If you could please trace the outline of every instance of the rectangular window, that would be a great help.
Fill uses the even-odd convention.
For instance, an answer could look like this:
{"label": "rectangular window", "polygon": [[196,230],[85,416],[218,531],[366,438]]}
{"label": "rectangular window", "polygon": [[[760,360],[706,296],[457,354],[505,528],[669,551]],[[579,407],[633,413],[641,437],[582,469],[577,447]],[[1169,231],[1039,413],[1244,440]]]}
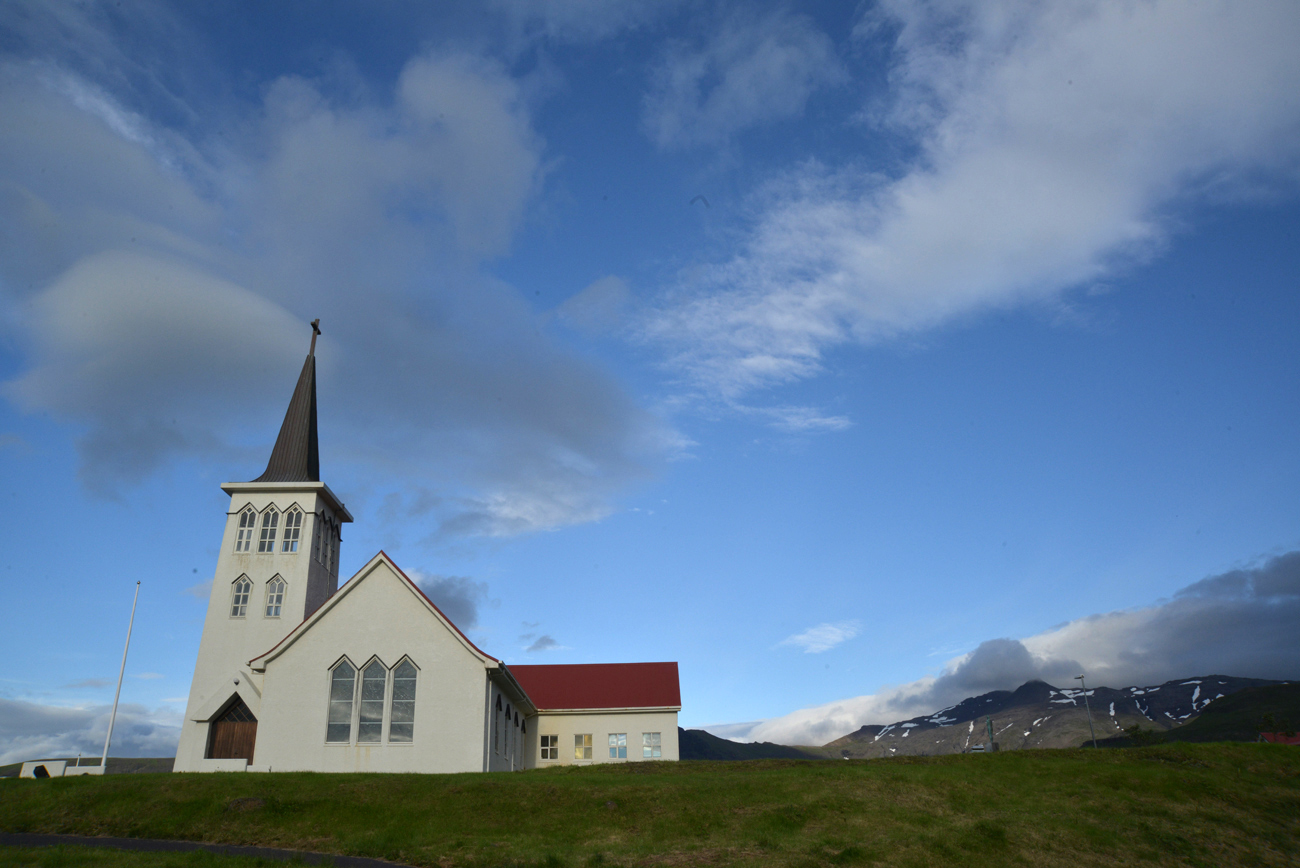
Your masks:
{"label": "rectangular window", "polygon": [[376,743],[381,742],[384,705],[387,680],[387,670],[379,660],[374,660],[363,670],[358,735],[358,743]]}
{"label": "rectangular window", "polygon": [[409,743],[413,741],[413,728],[415,705],[417,670],[409,660],[403,660],[394,671],[393,691],[390,709],[390,722],[389,741],[396,743]]}
{"label": "rectangular window", "polygon": [[614,759],[627,759],[627,740],[626,733],[615,733],[608,735],[609,758]]}
{"label": "rectangular window", "polygon": [[657,732],[643,733],[643,758],[661,758],[661,733]]}
{"label": "rectangular window", "polygon": [[574,756],[576,760],[588,759],[593,759],[593,738],[591,734],[576,734]]}
{"label": "rectangular window", "polygon": [[345,660],[332,672],[326,741],[332,743],[346,743],[350,742],[352,713],[355,685],[355,669]]}
{"label": "rectangular window", "polygon": [[541,735],[541,759],[546,760],[558,760],[558,735]]}

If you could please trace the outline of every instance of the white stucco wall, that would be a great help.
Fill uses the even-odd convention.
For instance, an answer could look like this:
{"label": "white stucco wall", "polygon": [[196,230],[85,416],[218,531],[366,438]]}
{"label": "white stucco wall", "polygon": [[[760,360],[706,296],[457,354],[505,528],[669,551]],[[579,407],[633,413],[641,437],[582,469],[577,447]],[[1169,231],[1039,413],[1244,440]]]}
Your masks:
{"label": "white stucco wall", "polygon": [[[247,661],[271,649],[303,620],[308,608],[310,586],[314,605],[337,586],[337,578],[312,557],[312,540],[322,516],[329,515],[336,521],[351,521],[349,514],[322,483],[228,483],[223,487],[231,496],[175,764],[176,771],[210,770],[218,767],[205,759],[209,717],[219,711],[237,691],[260,721],[261,676],[248,668]],[[240,513],[249,504],[260,514],[272,504],[281,512],[274,553],[257,553],[258,525],[249,553],[234,552]],[[284,530],[284,512],[296,504],[305,514],[297,553],[279,552]],[[267,583],[277,575],[287,583],[280,618],[265,617]],[[242,576],[247,576],[253,586],[244,618],[231,618],[232,586]]]}
{"label": "white stucco wall", "polygon": [[[352,580],[295,639],[266,663],[253,769],[284,770],[406,772],[467,772],[484,770],[485,697],[492,686],[484,660],[468,648],[381,557],[376,559]],[[376,656],[390,669],[406,656],[418,667],[413,743],[387,743],[388,706],[385,701],[385,742],[357,745],[354,725],[351,744],[327,744],[326,734],[331,667],[345,655],[359,672]]]}
{"label": "white stucco wall", "polygon": [[[651,761],[643,758],[642,733],[659,732],[661,736],[661,761],[679,761],[677,711],[647,711],[629,710],[574,713],[539,712],[535,732],[530,724],[529,734],[536,757],[536,766]],[[628,753],[627,759],[610,759],[608,737],[610,733],[626,733]],[[589,760],[575,759],[575,737],[579,734],[592,734],[593,757]],[[542,759],[540,749],[542,735],[558,735],[559,759],[555,760]]]}

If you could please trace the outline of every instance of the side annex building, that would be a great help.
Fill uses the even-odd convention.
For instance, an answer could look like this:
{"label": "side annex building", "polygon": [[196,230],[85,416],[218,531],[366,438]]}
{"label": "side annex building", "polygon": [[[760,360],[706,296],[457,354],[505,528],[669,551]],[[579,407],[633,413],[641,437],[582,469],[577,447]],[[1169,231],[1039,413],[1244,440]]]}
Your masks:
{"label": "side annex building", "polygon": [[231,499],[174,767],[175,771],[465,772],[507,771],[553,764],[678,760],[677,714],[681,706],[676,662],[511,666],[481,650],[381,551],[339,588],[338,570],[342,525],[353,520],[343,503],[319,477],[314,346],[318,330],[314,322],[312,342],[265,472],[254,481],[221,485]]}

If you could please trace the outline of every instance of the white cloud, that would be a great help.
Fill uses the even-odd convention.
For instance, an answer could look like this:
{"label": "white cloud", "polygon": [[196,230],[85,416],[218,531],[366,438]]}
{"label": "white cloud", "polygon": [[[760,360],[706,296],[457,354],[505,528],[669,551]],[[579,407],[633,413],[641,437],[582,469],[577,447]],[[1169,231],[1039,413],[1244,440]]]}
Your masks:
{"label": "white cloud", "polygon": [[799,116],[815,89],[844,80],[844,72],[830,41],[807,17],[776,12],[753,18],[732,17],[701,46],[674,43],[653,75],[652,87],[644,99],[642,121],[649,136],[661,149],[723,144],[735,134],[749,128]]}
{"label": "white cloud", "polygon": [[[103,748],[112,705],[74,707],[52,706],[0,698],[0,764],[36,759],[99,755]],[[151,710],[137,704],[122,704],[118,708],[110,754],[117,757],[171,756],[175,754],[181,723],[181,711],[167,708]]]}
{"label": "white cloud", "polygon": [[782,640],[779,645],[792,645],[800,648],[806,653],[819,653],[829,650],[858,635],[862,625],[857,619],[832,623],[823,623]]}
{"label": "white cloud", "polygon": [[[613,498],[670,451],[677,438],[664,422],[635,405],[611,376],[549,340],[522,294],[485,273],[482,263],[507,251],[522,215],[545,178],[542,150],[521,85],[497,62],[462,52],[429,52],[408,60],[390,94],[379,95],[297,77],[268,82],[260,104],[223,106],[226,121],[180,133],[126,104],[110,87],[124,78],[108,72],[92,83],[47,62],[0,65],[0,109],[10,133],[0,143],[0,300],[25,364],[0,392],[26,412],[48,412],[81,428],[82,479],[93,489],[110,496],[179,456],[201,455],[257,475],[306,348],[305,322],[319,315],[326,334],[318,346],[322,425],[330,431],[325,470],[338,482],[341,469],[409,502],[436,488],[423,512],[440,527],[433,540],[462,535],[503,536],[587,521],[609,514]],[[109,52],[92,67],[126,62]]]}
{"label": "white cloud", "polygon": [[848,343],[869,343],[924,329],[989,308],[1045,302],[1158,250],[1174,225],[1169,213],[1188,197],[1268,180],[1292,182],[1300,153],[1300,52],[1300,11],[1288,4],[1187,3],[1152,0],[1122,4],[892,3],[873,15],[873,38],[895,31],[892,107],[877,122],[915,139],[919,156],[900,174],[888,178],[851,165],[834,169],[812,162],[797,167],[757,197],[755,223],[740,254],[712,267],[684,272],[683,284],[646,322],[644,336],[669,348],[672,361],[700,390],[733,400],[746,391],[820,373],[825,350]]}
{"label": "white cloud", "polygon": [[1158,684],[1179,678],[1216,674],[1284,680],[1300,677],[1300,647],[1294,640],[1300,633],[1300,550],[1204,579],[1180,590],[1173,599],[1148,607],[1088,616],[1021,640],[1003,638],[986,641],[973,651],[949,661],[941,675],[805,709],[764,721],[708,727],[716,734],[747,741],[769,741],[786,744],[823,744],[868,724],[889,724],[951,706],[966,698],[995,690],[1012,690],[1029,680],[1040,679],[1059,685],[1068,684],[1077,673],[1085,672],[1094,686],[1120,687]]}

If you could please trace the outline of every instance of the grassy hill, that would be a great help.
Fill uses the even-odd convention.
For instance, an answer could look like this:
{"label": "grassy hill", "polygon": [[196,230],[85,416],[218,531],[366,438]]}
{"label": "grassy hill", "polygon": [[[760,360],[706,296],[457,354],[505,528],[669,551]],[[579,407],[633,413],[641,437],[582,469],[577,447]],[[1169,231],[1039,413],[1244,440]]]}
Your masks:
{"label": "grassy hill", "polygon": [[439,776],[294,774],[128,775],[87,778],[0,781],[0,829],[181,839],[297,848],[439,866],[829,866],[849,865],[960,866],[1293,866],[1300,863],[1300,749],[1260,744],[1180,744],[1129,750],[1063,750],[880,760],[641,763],[507,773]]}

